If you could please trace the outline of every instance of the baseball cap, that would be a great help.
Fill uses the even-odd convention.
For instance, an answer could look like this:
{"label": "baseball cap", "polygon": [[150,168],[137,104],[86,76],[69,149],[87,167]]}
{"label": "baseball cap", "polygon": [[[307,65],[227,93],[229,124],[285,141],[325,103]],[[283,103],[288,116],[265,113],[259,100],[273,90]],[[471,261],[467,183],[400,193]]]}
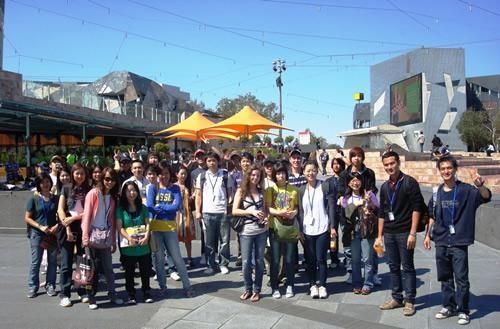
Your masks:
{"label": "baseball cap", "polygon": [[120,157],[120,162],[131,162],[132,160],[128,154],[126,153],[122,153]]}
{"label": "baseball cap", "polygon": [[205,153],[206,152],[202,149],[198,149],[194,152],[194,156],[197,157],[201,155],[204,155]]}
{"label": "baseball cap", "polygon": [[62,162],[62,158],[58,155],[54,155],[51,159],[50,162]]}
{"label": "baseball cap", "polygon": [[298,149],[293,149],[290,154],[290,157],[294,155],[294,154],[298,154],[298,155],[302,156],[302,154],[300,150]]}

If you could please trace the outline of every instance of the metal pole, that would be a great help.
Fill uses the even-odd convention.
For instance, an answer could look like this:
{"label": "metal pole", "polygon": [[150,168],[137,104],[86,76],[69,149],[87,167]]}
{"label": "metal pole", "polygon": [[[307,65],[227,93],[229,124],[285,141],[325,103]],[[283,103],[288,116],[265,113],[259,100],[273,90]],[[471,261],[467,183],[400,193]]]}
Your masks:
{"label": "metal pole", "polygon": [[30,114],[26,115],[26,158],[27,168],[30,168],[31,166],[31,157],[30,146],[31,142],[30,129]]}
{"label": "metal pole", "polygon": [[[281,72],[280,75],[280,83],[278,87],[279,89],[279,106],[280,122],[280,126],[284,125],[283,124],[282,111],[282,89],[281,76]],[[283,143],[282,129],[279,129],[279,136],[281,140],[281,143]]]}

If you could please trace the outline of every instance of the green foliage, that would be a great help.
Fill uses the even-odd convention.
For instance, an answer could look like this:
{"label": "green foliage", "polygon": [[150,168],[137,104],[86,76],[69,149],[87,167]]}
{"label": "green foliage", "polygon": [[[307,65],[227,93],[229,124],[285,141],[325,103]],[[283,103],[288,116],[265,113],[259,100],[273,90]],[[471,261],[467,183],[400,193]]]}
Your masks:
{"label": "green foliage", "polygon": [[286,144],[290,144],[294,141],[295,137],[290,135],[289,135],[285,137],[285,142]]}
{"label": "green foliage", "polygon": [[487,120],[487,114],[483,111],[474,111],[468,108],[461,116],[459,121],[457,125],[457,129],[460,134],[461,140],[473,151],[477,151],[480,147],[485,145],[489,142],[491,137],[488,130],[484,129],[484,124]]}
{"label": "green foliage", "polygon": [[164,153],[164,154],[169,152],[169,148],[168,144],[160,142],[156,142],[153,146],[154,151],[160,153]]}
{"label": "green foliage", "polygon": [[253,144],[257,143],[261,143],[262,142],[261,137],[257,134],[256,134],[252,136],[251,139],[251,143]]}
{"label": "green foliage", "polygon": [[225,117],[229,117],[235,114],[240,111],[243,107],[247,105],[251,107],[258,113],[270,120],[276,123],[280,122],[279,110],[275,103],[273,102],[266,104],[258,99],[252,94],[249,93],[245,95],[241,95],[234,99],[224,98],[219,101],[216,107],[217,113]]}
{"label": "green foliage", "polygon": [[279,136],[275,137],[274,140],[275,144],[279,144],[283,143],[283,138]]}
{"label": "green foliage", "polygon": [[265,135],[263,138],[263,142],[267,144],[271,142],[271,137],[269,135]]}

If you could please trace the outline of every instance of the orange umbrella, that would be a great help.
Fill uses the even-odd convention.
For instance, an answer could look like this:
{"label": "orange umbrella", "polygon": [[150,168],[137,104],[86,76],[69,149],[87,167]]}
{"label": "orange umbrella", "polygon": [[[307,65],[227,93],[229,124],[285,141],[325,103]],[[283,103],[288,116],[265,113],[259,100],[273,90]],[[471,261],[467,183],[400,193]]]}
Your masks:
{"label": "orange umbrella", "polygon": [[173,138],[177,138],[195,141],[204,141],[212,139],[225,139],[236,140],[239,138],[236,132],[234,135],[227,132],[222,132],[210,131],[206,133],[194,133],[184,132],[180,131],[172,134],[164,138],[168,139]]}
{"label": "orange umbrella", "polygon": [[212,129],[218,129],[222,128],[231,129],[240,132],[241,134],[248,135],[252,134],[254,131],[258,131],[264,129],[278,129],[293,130],[280,125],[275,123],[259,114],[249,106],[245,106],[237,113],[227,119],[201,130],[201,132]]}
{"label": "orange umbrella", "polygon": [[199,111],[195,111],[191,116],[175,125],[155,133],[154,135],[167,133],[172,132],[181,132],[196,133],[203,129],[213,125],[214,123],[207,118],[202,115]]}

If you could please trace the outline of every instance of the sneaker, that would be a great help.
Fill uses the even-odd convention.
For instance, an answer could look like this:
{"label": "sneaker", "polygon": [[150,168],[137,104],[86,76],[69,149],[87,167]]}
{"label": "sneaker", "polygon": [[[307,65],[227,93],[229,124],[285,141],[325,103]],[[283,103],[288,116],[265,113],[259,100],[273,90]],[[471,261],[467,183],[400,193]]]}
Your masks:
{"label": "sneaker", "polygon": [[227,266],[221,265],[220,268],[221,273],[224,274],[228,274],[229,272],[229,270]]}
{"label": "sneaker", "polygon": [[72,304],[71,300],[67,297],[62,297],[64,298],[61,298],[60,302],[60,306],[64,307],[68,307],[72,306]]}
{"label": "sneaker", "polygon": [[147,293],[144,293],[144,302],[147,303],[153,303],[154,301],[149,292],[145,292]]}
{"label": "sneaker", "polygon": [[288,286],[286,289],[286,292],[285,297],[288,298],[292,298],[294,297],[294,293],[293,288],[292,286]]}
{"label": "sneaker", "polygon": [[416,311],[415,310],[414,304],[409,302],[407,302],[404,304],[403,313],[405,316],[410,316],[414,315]]}
{"label": "sneaker", "polygon": [[350,273],[349,272],[348,277],[345,282],[349,284],[352,284],[352,273]]}
{"label": "sneaker", "polygon": [[455,315],[455,313],[449,309],[445,307],[443,307],[435,316],[436,319],[445,319],[447,318]]}
{"label": "sneaker", "polygon": [[470,323],[470,320],[469,315],[466,314],[462,312],[458,314],[458,324],[462,325],[466,325]]}
{"label": "sneaker", "polygon": [[135,297],[136,296],[129,296],[129,299],[127,301],[127,305],[135,305],[137,303]]}
{"label": "sneaker", "polygon": [[324,286],[320,286],[318,289],[318,294],[320,299],[325,299],[329,296],[328,295],[326,288]]}
{"label": "sneaker", "polygon": [[392,300],[387,301],[379,306],[379,309],[384,310],[389,310],[397,308],[403,307],[403,303],[398,301],[394,299],[390,299]]}
{"label": "sneaker", "polygon": [[203,273],[206,275],[214,275],[216,273],[214,269],[210,267],[206,269],[206,271],[205,269]]}
{"label": "sneaker", "polygon": [[172,273],[171,271],[170,278],[175,281],[180,281],[181,279],[180,274],[179,276],[178,272],[174,271]]}
{"label": "sneaker", "polygon": [[94,310],[98,309],[98,306],[95,301],[91,301],[90,303],[89,301],[89,308],[90,310]]}
{"label": "sneaker", "polygon": [[46,288],[46,291],[47,295],[53,297],[57,295],[56,290],[55,292],[54,286],[50,285],[49,284]]}
{"label": "sneaker", "polygon": [[83,296],[78,296],[79,300],[83,303],[89,303],[89,296],[87,295],[81,295]]}
{"label": "sneaker", "polygon": [[116,305],[122,305],[124,303],[123,299],[122,299],[118,297],[114,296],[110,298],[110,302]]}
{"label": "sneaker", "polygon": [[242,258],[240,257],[239,256],[235,262],[235,266],[239,267],[242,266]]}
{"label": "sneaker", "polygon": [[315,285],[314,285],[310,287],[310,294],[311,298],[316,299],[320,298],[319,297],[319,291],[317,286]]}
{"label": "sneaker", "polygon": [[35,298],[37,295],[37,291],[33,290],[29,290],[27,294],[27,298]]}
{"label": "sneaker", "polygon": [[272,295],[272,297],[276,299],[280,299],[281,298],[281,294],[279,290],[277,289],[275,290],[273,290]]}

